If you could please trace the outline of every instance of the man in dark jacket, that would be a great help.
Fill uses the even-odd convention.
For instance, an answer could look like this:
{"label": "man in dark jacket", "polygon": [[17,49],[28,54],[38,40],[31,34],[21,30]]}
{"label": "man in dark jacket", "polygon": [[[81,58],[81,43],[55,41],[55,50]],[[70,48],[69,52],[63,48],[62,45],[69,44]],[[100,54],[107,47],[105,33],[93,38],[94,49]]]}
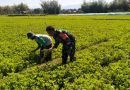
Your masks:
{"label": "man in dark jacket", "polygon": [[70,57],[70,61],[72,61],[72,62],[76,60],[75,55],[75,37],[71,34],[66,31],[60,30],[54,30],[56,29],[52,26],[48,26],[46,29],[47,33],[55,39],[55,43],[53,47],[49,49],[50,51],[55,48],[57,48],[60,43],[64,44],[63,45],[62,50],[62,63],[65,64],[67,63],[67,59],[69,55]]}

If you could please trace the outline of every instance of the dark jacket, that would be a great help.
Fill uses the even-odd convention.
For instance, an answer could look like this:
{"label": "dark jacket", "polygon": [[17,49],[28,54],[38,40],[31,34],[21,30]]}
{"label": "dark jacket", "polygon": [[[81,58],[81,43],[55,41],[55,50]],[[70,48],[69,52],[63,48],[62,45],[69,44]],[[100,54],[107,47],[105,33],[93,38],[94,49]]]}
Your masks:
{"label": "dark jacket", "polygon": [[73,35],[66,31],[61,30],[57,30],[54,32],[54,36],[53,37],[55,40],[54,48],[57,48],[60,43],[62,43],[64,45],[71,45],[74,41],[75,43],[75,37]]}

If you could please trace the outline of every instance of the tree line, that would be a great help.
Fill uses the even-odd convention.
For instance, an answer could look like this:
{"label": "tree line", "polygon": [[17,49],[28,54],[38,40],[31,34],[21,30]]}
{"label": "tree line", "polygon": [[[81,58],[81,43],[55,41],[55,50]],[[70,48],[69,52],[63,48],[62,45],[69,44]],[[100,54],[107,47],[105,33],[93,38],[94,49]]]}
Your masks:
{"label": "tree line", "polygon": [[106,1],[102,0],[88,2],[84,1],[81,6],[81,8],[77,9],[62,9],[61,11],[61,5],[57,2],[59,1],[53,0],[49,1],[42,1],[41,4],[41,8],[30,9],[27,4],[21,3],[17,5],[9,6],[0,6],[0,13],[1,15],[12,14],[52,14],[67,13],[74,13],[72,12],[79,13],[102,13],[111,12],[126,11],[130,11],[130,0],[114,0],[111,2],[107,3]]}
{"label": "tree line", "polygon": [[98,0],[98,1],[89,2],[85,2],[85,0],[81,6],[81,10],[86,13],[102,13],[111,12],[115,12],[122,11],[120,12],[129,11],[130,9],[130,0],[113,0],[112,2],[108,3],[106,1],[102,0]]}
{"label": "tree line", "polygon": [[19,5],[7,6],[0,6],[0,13],[1,15],[10,14],[59,14],[61,10],[61,5],[55,0],[51,0],[53,1],[45,1],[41,2],[41,8],[29,9],[28,5],[23,3],[17,4]]}

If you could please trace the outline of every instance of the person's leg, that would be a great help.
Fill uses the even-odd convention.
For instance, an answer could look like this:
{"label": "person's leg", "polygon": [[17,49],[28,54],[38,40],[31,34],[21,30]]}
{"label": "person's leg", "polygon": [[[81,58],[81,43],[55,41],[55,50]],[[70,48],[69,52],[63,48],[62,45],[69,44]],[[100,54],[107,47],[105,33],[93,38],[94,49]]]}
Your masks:
{"label": "person's leg", "polygon": [[[46,61],[51,61],[52,59],[52,51],[48,52],[47,53],[47,54],[45,58]],[[52,47],[52,43],[51,45],[47,46],[46,49],[48,49]]]}
{"label": "person's leg", "polygon": [[42,46],[40,50],[40,63],[39,61],[40,64],[43,63],[44,59],[44,50],[43,52],[44,47]]}
{"label": "person's leg", "polygon": [[41,49],[40,51],[40,58],[43,58],[44,57],[44,53]]}
{"label": "person's leg", "polygon": [[70,51],[70,61],[72,62],[76,60],[75,53],[75,41],[74,41]]}
{"label": "person's leg", "polygon": [[63,44],[62,51],[62,64],[66,64],[67,63],[68,53],[68,47],[64,45]]}
{"label": "person's leg", "polygon": [[47,58],[47,61],[51,61],[52,59],[52,52],[49,52],[46,58]]}

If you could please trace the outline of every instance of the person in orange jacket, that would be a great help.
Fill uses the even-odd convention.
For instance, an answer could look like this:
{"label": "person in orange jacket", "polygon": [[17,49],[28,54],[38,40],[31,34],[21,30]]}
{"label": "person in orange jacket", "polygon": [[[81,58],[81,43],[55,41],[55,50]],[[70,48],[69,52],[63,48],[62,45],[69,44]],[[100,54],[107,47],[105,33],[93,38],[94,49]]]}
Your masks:
{"label": "person in orange jacket", "polygon": [[56,49],[61,42],[63,44],[62,51],[62,63],[65,64],[67,63],[67,59],[69,55],[70,57],[70,61],[72,62],[76,60],[75,53],[75,41],[76,41],[74,36],[68,32],[63,30],[57,30],[52,26],[47,26],[46,30],[48,34],[54,38],[55,40],[55,42],[54,46],[53,46],[49,49],[50,51],[54,49],[55,47]]}

